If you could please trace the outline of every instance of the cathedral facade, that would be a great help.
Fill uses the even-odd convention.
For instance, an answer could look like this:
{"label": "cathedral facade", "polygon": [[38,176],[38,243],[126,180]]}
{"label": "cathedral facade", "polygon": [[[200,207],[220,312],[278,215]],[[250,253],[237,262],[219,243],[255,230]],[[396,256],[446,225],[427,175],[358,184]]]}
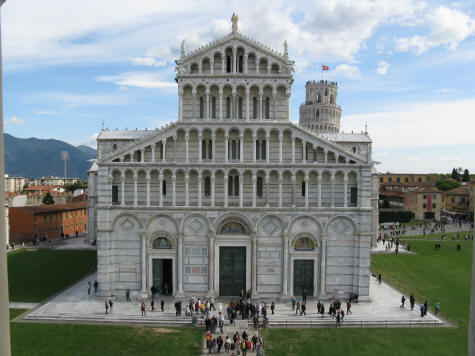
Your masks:
{"label": "cathedral facade", "polygon": [[89,171],[89,234],[91,240],[97,240],[99,295],[123,295],[126,287],[142,297],[149,293],[151,286],[156,286],[162,294],[181,296],[192,295],[237,296],[243,290],[253,290],[253,295],[283,297],[306,293],[324,299],[356,293],[362,296],[369,296],[370,248],[376,234],[377,214],[377,187],[371,155],[371,141],[366,133],[340,133],[341,108],[337,104],[337,83],[311,80],[306,86],[306,99],[300,108],[300,124],[296,125],[290,121],[290,103],[293,63],[288,57],[286,42],[281,54],[241,34],[237,27],[237,17],[233,16],[232,31],[226,36],[188,53],[183,42],[180,58],[176,62],[178,93],[178,121],[156,130],[102,130],[97,138],[98,158]]}

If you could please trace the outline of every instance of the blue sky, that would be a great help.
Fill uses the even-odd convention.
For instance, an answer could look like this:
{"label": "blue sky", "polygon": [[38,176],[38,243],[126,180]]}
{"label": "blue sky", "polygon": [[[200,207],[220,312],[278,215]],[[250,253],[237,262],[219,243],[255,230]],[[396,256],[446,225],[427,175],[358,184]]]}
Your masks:
{"label": "blue sky", "polygon": [[234,1],[221,3],[214,1],[129,1],[11,0],[2,7],[2,38],[4,66],[4,114],[5,132],[21,137],[55,138],[75,144],[95,145],[94,138],[102,124],[111,129],[154,128],[177,119],[177,93],[174,78],[174,59],[178,58],[180,43],[185,38],[188,51],[229,33],[231,13],[239,13],[239,31],[281,52],[284,40],[288,42],[290,57],[296,62],[292,91],[292,121],[298,122],[298,107],[304,101],[305,81],[321,78],[321,64],[330,65],[325,77],[339,83],[339,103],[342,108],[342,131],[362,131],[366,122],[373,144],[374,159],[382,163],[377,168],[383,172],[449,172],[454,167],[463,167],[475,172],[475,3],[471,1],[458,2],[401,0],[267,1]]}

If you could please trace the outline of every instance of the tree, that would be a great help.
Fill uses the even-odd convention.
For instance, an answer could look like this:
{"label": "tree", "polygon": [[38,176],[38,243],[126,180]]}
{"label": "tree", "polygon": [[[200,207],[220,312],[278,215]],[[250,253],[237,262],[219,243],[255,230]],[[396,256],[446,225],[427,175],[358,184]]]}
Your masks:
{"label": "tree", "polygon": [[53,198],[51,194],[49,193],[51,192],[47,192],[44,197],[43,196],[42,203],[45,205],[50,205],[55,203]]}
{"label": "tree", "polygon": [[456,168],[453,168],[451,175],[452,179],[457,180],[455,181],[459,181],[459,174]]}
{"label": "tree", "polygon": [[460,179],[464,182],[469,182],[470,180],[470,174],[468,169],[465,169],[463,173],[462,179]]}
{"label": "tree", "polygon": [[440,179],[442,180],[438,180],[435,184],[438,189],[442,191],[445,191],[453,189],[459,187],[460,185],[458,182],[454,181],[451,179]]}

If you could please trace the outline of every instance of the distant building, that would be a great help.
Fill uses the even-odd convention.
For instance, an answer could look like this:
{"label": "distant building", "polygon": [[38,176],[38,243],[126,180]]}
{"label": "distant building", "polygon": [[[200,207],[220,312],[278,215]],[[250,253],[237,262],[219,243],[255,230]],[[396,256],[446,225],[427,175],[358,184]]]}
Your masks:
{"label": "distant building", "polygon": [[4,181],[5,185],[4,190],[7,193],[21,192],[24,187],[28,182],[27,178],[21,177],[11,177],[10,178],[8,174],[5,174]]}
{"label": "distant building", "polygon": [[414,212],[416,220],[435,219],[439,219],[440,216],[439,213],[443,206],[442,192],[435,187],[426,186],[428,187],[420,187],[411,191],[406,193],[405,200],[405,209]]}
{"label": "distant building", "polygon": [[41,206],[10,207],[9,211],[9,220],[10,228],[9,235],[11,243],[31,242],[34,237],[53,239],[66,235],[72,236],[84,233],[87,229],[87,201],[82,201],[77,203],[47,205]]}
{"label": "distant building", "polygon": [[397,174],[389,173],[384,174],[379,174],[379,183],[430,183],[430,174],[407,174],[401,173]]}
{"label": "distant building", "polygon": [[470,210],[470,194],[471,190],[469,185],[464,185],[451,190],[445,191],[443,193],[444,207],[446,210],[458,213],[468,213]]}
{"label": "distant building", "polygon": [[29,185],[30,187],[35,186],[43,186],[47,185],[54,186],[63,186],[67,184],[73,184],[79,181],[79,178],[64,178],[49,176],[47,177],[35,178],[31,178],[29,181]]}

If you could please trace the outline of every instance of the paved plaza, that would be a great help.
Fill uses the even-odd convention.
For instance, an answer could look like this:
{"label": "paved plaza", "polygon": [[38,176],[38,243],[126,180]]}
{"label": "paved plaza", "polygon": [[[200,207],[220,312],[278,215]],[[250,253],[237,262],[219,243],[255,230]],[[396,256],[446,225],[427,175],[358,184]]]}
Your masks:
{"label": "paved plaza", "polygon": [[[104,298],[95,298],[93,288],[88,296],[87,285],[88,281],[94,282],[96,276],[93,274],[79,282],[61,294],[34,309],[22,317],[26,320],[35,321],[119,323],[131,323],[169,325],[191,325],[191,317],[175,317],[174,299],[170,297],[165,297],[165,309],[162,313],[157,302],[155,313],[150,311],[150,300],[146,300],[147,308],[147,317],[141,317],[140,305],[142,300],[132,295],[132,302],[125,302],[125,295],[116,297],[112,314],[105,314]],[[419,303],[415,306],[414,310],[410,311],[408,295],[405,309],[400,309],[401,293],[383,282],[380,286],[376,279],[372,277],[370,285],[370,302],[354,303],[351,308],[352,314],[346,315],[343,325],[364,327],[365,326],[448,326],[443,320],[429,313],[424,318],[420,318]],[[307,316],[296,315],[292,310],[290,302],[276,301],[276,312],[274,316],[269,313],[269,323],[271,327],[310,326],[326,326],[333,325],[334,321],[329,318],[327,313],[323,319],[316,314],[316,300],[311,299],[307,300]],[[224,312],[230,299],[216,299],[216,308],[221,303]],[[329,303],[325,301],[325,310],[328,311]],[[187,301],[183,300],[183,309]],[[271,300],[266,300],[269,305]],[[211,316],[216,312],[212,311]]]}

